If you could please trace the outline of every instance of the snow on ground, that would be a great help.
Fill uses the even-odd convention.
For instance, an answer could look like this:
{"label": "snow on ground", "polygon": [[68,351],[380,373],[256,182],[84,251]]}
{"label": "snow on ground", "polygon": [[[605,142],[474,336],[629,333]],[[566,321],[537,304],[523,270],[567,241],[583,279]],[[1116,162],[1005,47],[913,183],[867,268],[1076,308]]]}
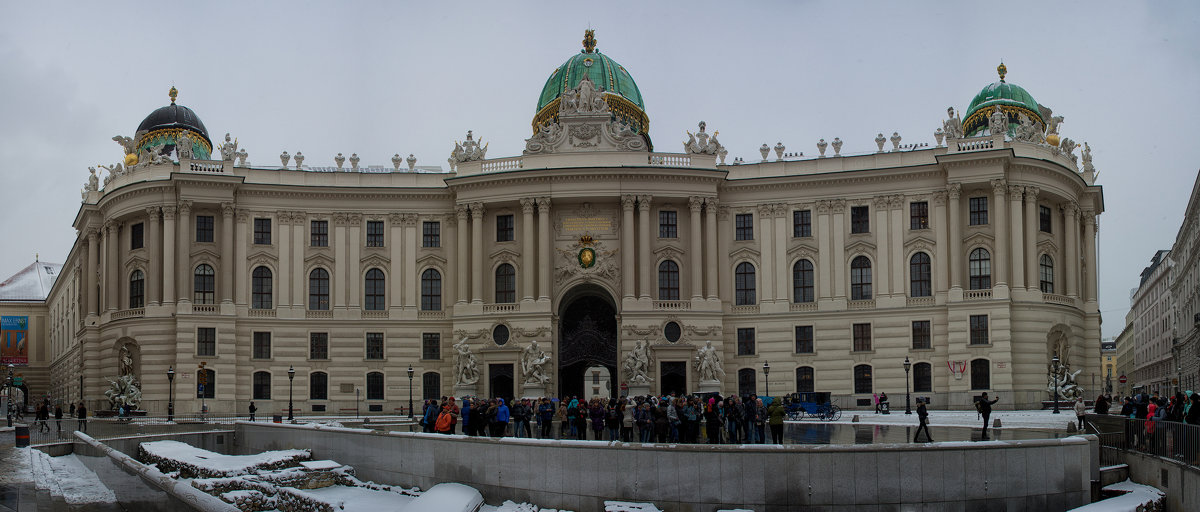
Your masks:
{"label": "snow on ground", "polygon": [[[1068,422],[1076,421],[1073,411],[1064,411],[1056,415],[1050,410],[1023,410],[1011,411],[995,410],[990,416],[992,422],[999,418],[1004,428],[1022,428],[1056,430],[1066,430]],[[915,426],[919,424],[915,406],[911,415],[905,415],[902,403],[897,409],[894,403],[890,414],[876,414],[872,410],[860,411],[843,410],[842,418],[834,423],[850,423],[854,415],[858,415],[862,424],[910,425]],[[978,428],[982,426],[982,418],[974,411],[951,411],[929,410],[929,425],[934,426],[957,426]],[[807,417],[800,422],[820,422],[823,421]]]}
{"label": "snow on ground", "polygon": [[1127,494],[1103,500],[1070,510],[1073,512],[1133,512],[1140,506],[1152,501],[1157,501],[1165,497],[1164,493],[1153,487],[1136,483],[1130,480],[1104,486],[1104,490],[1117,491],[1125,491]]}
{"label": "snow on ground", "polygon": [[55,494],[61,494],[68,504],[116,503],[116,495],[103,484],[95,473],[84,465],[75,454],[56,457],[52,457],[37,449],[30,449],[31,464],[38,464],[50,474],[42,474],[36,481],[37,487],[45,489],[52,489]]}
{"label": "snow on ground", "polygon": [[294,492],[312,497],[317,501],[330,504],[336,510],[347,512],[371,512],[391,510],[402,510],[415,498],[390,491],[380,491],[362,487],[352,487],[337,485],[322,488],[301,490],[293,488]]}
{"label": "snow on ground", "polygon": [[154,441],[141,443],[140,448],[149,454],[165,459],[173,460],[227,475],[243,474],[253,468],[265,466],[297,458],[309,458],[310,454],[309,450],[276,450],[253,455],[224,455],[197,448],[185,443],[176,441]]}

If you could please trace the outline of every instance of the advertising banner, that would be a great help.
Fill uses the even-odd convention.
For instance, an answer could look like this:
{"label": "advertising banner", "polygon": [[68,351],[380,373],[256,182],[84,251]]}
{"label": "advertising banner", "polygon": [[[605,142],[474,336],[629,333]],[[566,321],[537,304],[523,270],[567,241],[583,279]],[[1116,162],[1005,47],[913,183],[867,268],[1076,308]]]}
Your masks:
{"label": "advertising banner", "polygon": [[24,365],[28,364],[28,334],[29,316],[0,316],[0,364],[9,364]]}

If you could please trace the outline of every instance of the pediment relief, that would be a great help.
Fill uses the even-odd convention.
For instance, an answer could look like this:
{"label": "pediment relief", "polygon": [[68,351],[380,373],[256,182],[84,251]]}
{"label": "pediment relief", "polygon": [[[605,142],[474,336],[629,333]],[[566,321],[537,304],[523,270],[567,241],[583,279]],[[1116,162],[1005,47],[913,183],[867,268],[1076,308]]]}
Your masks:
{"label": "pediment relief", "polygon": [[127,272],[135,268],[148,268],[148,264],[149,260],[147,258],[140,256],[133,256],[128,258],[124,265]]}
{"label": "pediment relief", "polygon": [[449,261],[437,254],[430,253],[422,256],[416,259],[416,263],[418,267],[435,266],[444,268]]}
{"label": "pediment relief", "polygon": [[390,258],[387,257],[381,254],[370,254],[360,259],[360,264],[362,268],[368,268],[377,267],[386,268],[390,266]]}
{"label": "pediment relief", "polygon": [[787,250],[788,259],[792,260],[800,258],[808,259],[815,263],[818,252],[818,250],[815,243],[807,242],[796,243]]}
{"label": "pediment relief", "polygon": [[905,241],[904,245],[906,252],[911,253],[919,251],[925,252],[931,256],[933,255],[934,249],[936,246],[936,242],[931,238],[921,235],[917,235]]}
{"label": "pediment relief", "polygon": [[876,245],[868,240],[856,240],[845,245],[845,251],[847,254],[858,253],[864,253],[873,254],[876,250]]}
{"label": "pediment relief", "polygon": [[334,266],[335,260],[330,256],[323,252],[319,252],[308,255],[304,260],[305,267],[309,268],[320,265],[332,269]]}
{"label": "pediment relief", "polygon": [[273,260],[277,259],[276,252],[271,250],[265,249],[258,249],[251,252],[247,255],[247,261],[253,260],[266,259]]}
{"label": "pediment relief", "polygon": [[520,259],[520,254],[512,249],[505,247],[499,249],[492,252],[489,256],[490,261],[509,263],[515,266]]}
{"label": "pediment relief", "polygon": [[761,253],[753,247],[744,246],[730,252],[728,257],[732,260],[745,259],[756,261],[759,259]]}
{"label": "pediment relief", "polygon": [[1037,249],[1039,253],[1045,253],[1053,255],[1058,254],[1059,248],[1056,243],[1053,239],[1047,238],[1038,241],[1036,245]]}
{"label": "pediment relief", "polygon": [[995,238],[990,233],[980,232],[976,232],[964,238],[963,241],[964,245],[991,245]]}
{"label": "pediment relief", "polygon": [[277,265],[277,259],[274,255],[264,251],[260,251],[247,257],[248,267],[250,270],[262,266],[274,269]]}
{"label": "pediment relief", "polygon": [[204,246],[194,247],[189,256],[194,259],[207,259],[211,261],[220,261],[220,253],[210,247]]}
{"label": "pediment relief", "polygon": [[678,261],[683,257],[683,249],[673,244],[667,244],[652,250],[656,260],[664,260],[668,259]]}

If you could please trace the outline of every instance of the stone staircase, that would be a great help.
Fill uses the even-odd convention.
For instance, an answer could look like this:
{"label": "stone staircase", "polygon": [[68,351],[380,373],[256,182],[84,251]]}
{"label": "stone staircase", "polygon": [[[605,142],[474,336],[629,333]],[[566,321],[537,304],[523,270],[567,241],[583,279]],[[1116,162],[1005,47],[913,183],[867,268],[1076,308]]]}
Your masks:
{"label": "stone staircase", "polygon": [[[37,511],[73,512],[78,511],[98,512],[117,511],[123,510],[116,502],[114,493],[104,485],[96,474],[74,460],[68,461],[53,461],[52,457],[36,449],[29,449],[29,469],[36,491]],[[63,471],[68,463],[74,466],[70,471]]]}

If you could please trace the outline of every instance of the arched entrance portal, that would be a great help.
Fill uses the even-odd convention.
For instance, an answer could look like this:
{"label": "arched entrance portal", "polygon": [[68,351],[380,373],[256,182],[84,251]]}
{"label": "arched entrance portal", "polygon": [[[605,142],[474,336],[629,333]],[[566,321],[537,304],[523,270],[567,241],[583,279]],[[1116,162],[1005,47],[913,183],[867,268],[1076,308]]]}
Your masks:
{"label": "arched entrance portal", "polygon": [[[611,296],[601,288],[590,285],[583,285],[568,292],[561,303],[559,327],[558,389],[560,397],[585,397],[585,379],[589,367],[598,366],[607,368],[610,375],[617,375],[618,344],[616,312]],[[616,397],[617,386],[609,386],[608,395]]]}

